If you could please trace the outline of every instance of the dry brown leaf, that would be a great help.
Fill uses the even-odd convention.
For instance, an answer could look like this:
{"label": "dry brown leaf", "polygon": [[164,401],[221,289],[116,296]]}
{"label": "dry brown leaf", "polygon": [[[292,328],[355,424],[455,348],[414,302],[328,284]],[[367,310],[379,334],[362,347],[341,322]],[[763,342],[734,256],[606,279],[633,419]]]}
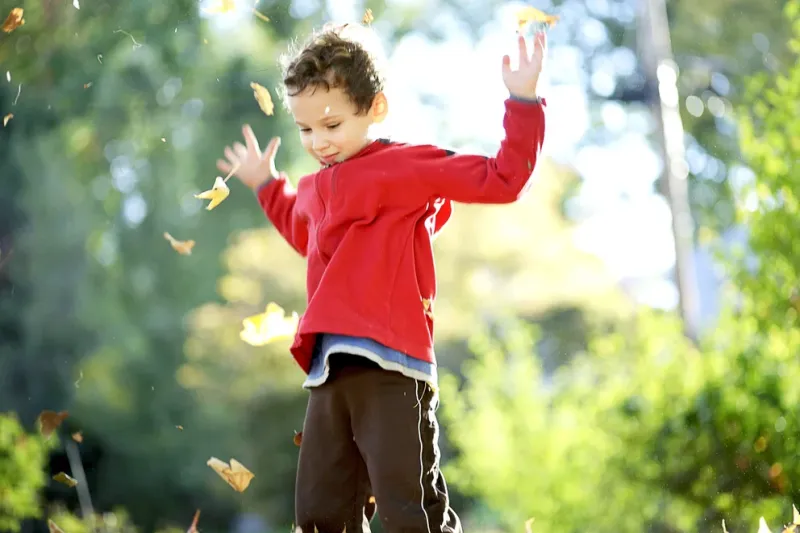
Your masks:
{"label": "dry brown leaf", "polygon": [[167,232],[164,233],[164,238],[168,240],[173,249],[182,255],[191,255],[192,249],[195,245],[195,240],[181,241],[177,240],[173,237]]}
{"label": "dry brown leaf", "polygon": [[38,418],[39,428],[40,426],[40,432],[44,437],[49,438],[52,434],[62,423],[69,415],[68,411],[61,411],[57,413],[49,410],[46,410],[41,412]]}
{"label": "dry brown leaf", "polygon": [[74,487],[79,483],[75,479],[63,472],[59,472],[59,473],[55,475],[52,479],[56,481],[64,484],[70,487]]}
{"label": "dry brown leaf", "polygon": [[188,530],[187,529],[187,533],[198,533],[197,525],[199,520],[200,512],[199,508],[195,513],[193,520]]}
{"label": "dry brown leaf", "polygon": [[82,443],[83,439],[82,433],[79,431],[72,434],[71,437],[75,442]]}
{"label": "dry brown leaf", "polygon": [[252,81],[250,85],[254,92],[254,96],[260,108],[266,115],[271,116],[274,111],[274,105],[270,93],[266,88]]}
{"label": "dry brown leaf", "polygon": [[4,22],[2,26],[2,30],[8,34],[26,23],[23,17],[24,12],[23,8],[17,7],[12,9]]}
{"label": "dry brown leaf", "polygon": [[48,524],[49,532],[52,533],[65,533],[62,529],[51,520],[48,520]]}
{"label": "dry brown leaf", "polygon": [[519,10],[516,15],[519,28],[519,31],[522,31],[524,27],[530,23],[537,23],[546,26],[553,26],[559,19],[559,17],[554,15],[549,15],[539,10],[529,6],[527,6]]}
{"label": "dry brown leaf", "polygon": [[5,127],[8,123],[14,116],[12,113],[8,113],[10,114],[5,115],[3,119],[3,126]]}
{"label": "dry brown leaf", "polygon": [[374,17],[371,9],[367,8],[362,19],[363,24],[368,25],[369,25],[374,21]]}
{"label": "dry brown leaf", "polygon": [[231,459],[230,464],[213,457],[208,460],[207,464],[224,480],[235,490],[240,493],[245,491],[255,475],[235,459]]}
{"label": "dry brown leaf", "polygon": [[303,433],[295,431],[293,438],[293,442],[297,447],[301,446]]}

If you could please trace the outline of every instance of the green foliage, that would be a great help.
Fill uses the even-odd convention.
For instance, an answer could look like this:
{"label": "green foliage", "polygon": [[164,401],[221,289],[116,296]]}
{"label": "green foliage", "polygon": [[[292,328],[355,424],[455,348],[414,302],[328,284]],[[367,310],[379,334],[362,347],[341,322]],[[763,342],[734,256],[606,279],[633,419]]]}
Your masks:
{"label": "green foliage", "polygon": [[[57,507],[50,515],[49,520],[56,524],[64,533],[93,533],[97,531],[102,531],[106,533],[138,533],[142,530],[136,528],[130,519],[129,514],[122,509],[116,509],[111,512],[103,513],[96,513],[87,520],[82,519],[61,507]],[[185,529],[173,527],[159,529],[153,533],[184,533]]]}
{"label": "green foliage", "polygon": [[[507,332],[489,341],[481,335],[475,345],[476,359],[465,369],[466,383],[460,388],[451,376],[443,382],[443,417],[460,456],[447,467],[453,484],[486,502],[509,529],[516,529],[527,516],[535,516],[538,531],[580,532],[589,523],[594,531],[637,532],[646,529],[687,532],[707,529],[724,518],[730,531],[750,530],[762,515],[770,522],[779,522],[800,498],[800,466],[796,461],[800,448],[795,426],[800,417],[800,368],[796,361],[800,340],[798,323],[800,240],[797,194],[800,128],[800,61],[783,76],[756,76],[742,110],[742,149],[757,178],[741,199],[740,219],[750,230],[748,251],[727,265],[732,278],[726,306],[714,330],[706,335],[697,349],[683,338],[677,318],[641,311],[633,318],[621,321],[612,333],[594,332],[586,354],[575,358],[546,380],[533,362],[531,340],[510,345]],[[785,10],[795,30],[794,49],[800,36],[800,3],[793,0]],[[508,322],[507,329],[515,332],[519,326]]]}
{"label": "green foliage", "polygon": [[37,435],[27,434],[14,414],[0,414],[0,530],[15,532],[20,530],[21,521],[40,516],[40,508],[39,492],[46,484],[45,469],[48,453],[57,439],[53,437],[49,443]]}

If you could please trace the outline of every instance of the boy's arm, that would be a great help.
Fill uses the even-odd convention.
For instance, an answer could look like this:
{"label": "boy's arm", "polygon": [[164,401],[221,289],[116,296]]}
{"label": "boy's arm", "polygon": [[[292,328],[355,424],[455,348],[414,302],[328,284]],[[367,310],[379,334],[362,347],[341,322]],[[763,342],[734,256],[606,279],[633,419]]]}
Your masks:
{"label": "boy's arm", "polygon": [[298,216],[295,208],[297,196],[297,192],[287,179],[285,174],[281,173],[278,178],[271,178],[256,190],[257,197],[263,211],[278,231],[295,250],[303,257],[307,257],[308,231],[306,221]]}
{"label": "boy's arm", "polygon": [[495,158],[476,155],[459,155],[447,150],[431,146],[417,147],[413,157],[414,175],[405,191],[413,202],[424,201],[434,196],[443,197],[457,202],[468,203],[501,204],[514,202],[524,193],[538,158],[544,140],[545,126],[544,100],[527,100],[511,97],[505,101],[505,112],[504,121],[505,137]]}

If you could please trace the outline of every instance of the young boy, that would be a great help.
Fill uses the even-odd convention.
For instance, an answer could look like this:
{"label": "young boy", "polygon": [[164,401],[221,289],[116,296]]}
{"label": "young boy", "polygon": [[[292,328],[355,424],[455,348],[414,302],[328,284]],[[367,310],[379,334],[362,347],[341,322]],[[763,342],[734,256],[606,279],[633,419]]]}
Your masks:
{"label": "young boy", "polygon": [[304,384],[310,391],[299,458],[295,497],[297,526],[304,532],[334,533],[368,531],[374,501],[385,532],[461,532],[460,521],[449,505],[446,483],[439,469],[437,372],[433,346],[436,285],[431,241],[452,214],[451,202],[498,204],[515,202],[522,194],[534,168],[544,138],[545,115],[536,91],[546,45],[543,33],[536,36],[533,52],[529,54],[523,37],[519,38],[519,67],[512,71],[508,55],[503,58],[502,76],[510,95],[505,104],[505,137],[495,158],[457,154],[434,146],[403,144],[369,137],[370,126],[382,121],[389,110],[380,65],[363,37],[371,31],[359,25],[326,26],[284,62],[284,99],[298,126],[303,147],[321,164],[320,170],[299,180],[296,191],[273,163],[281,139],[275,137],[263,153],[250,126],[243,126],[245,142],[226,147],[217,167],[226,174],[236,167],[235,175],[254,191],[267,217],[296,251],[307,259],[308,305],[290,351],[308,376]]}

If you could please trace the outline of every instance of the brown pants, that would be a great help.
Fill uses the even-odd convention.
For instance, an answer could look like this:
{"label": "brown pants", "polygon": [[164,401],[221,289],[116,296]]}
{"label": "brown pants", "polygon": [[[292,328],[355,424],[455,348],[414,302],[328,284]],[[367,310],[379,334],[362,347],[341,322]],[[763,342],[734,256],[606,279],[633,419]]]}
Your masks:
{"label": "brown pants", "polygon": [[376,504],[381,523],[386,533],[462,533],[460,521],[449,505],[446,483],[439,469],[438,426],[435,415],[438,398],[427,384],[381,368],[364,357],[337,353],[330,356],[331,372],[326,383],[311,390],[306,414],[300,451],[295,493],[296,523],[304,533],[352,533],[367,533]]}

